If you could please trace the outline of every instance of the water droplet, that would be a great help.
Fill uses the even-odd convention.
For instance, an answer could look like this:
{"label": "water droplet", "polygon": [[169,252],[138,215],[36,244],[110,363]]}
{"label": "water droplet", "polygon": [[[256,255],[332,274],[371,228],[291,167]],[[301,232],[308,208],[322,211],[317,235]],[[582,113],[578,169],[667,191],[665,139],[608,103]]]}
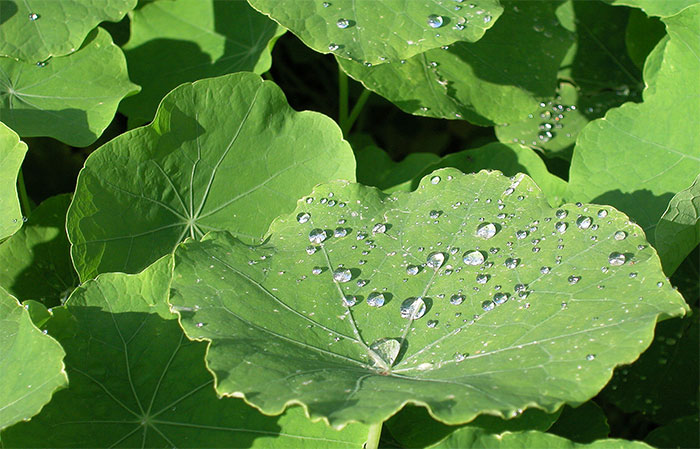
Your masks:
{"label": "water droplet", "polygon": [[437,326],[438,322],[437,320],[429,320],[427,323],[427,327],[431,328],[435,328]]}
{"label": "water droplet", "polygon": [[337,27],[343,29],[347,28],[350,24],[348,20],[343,18],[339,19],[338,19],[336,23]]}
{"label": "water droplet", "polygon": [[311,217],[311,215],[310,214],[306,212],[301,212],[303,213],[299,213],[296,218],[299,223],[303,224],[307,222]]}
{"label": "water droplet", "polygon": [[438,176],[435,176],[430,179],[430,182],[435,185],[436,184],[438,184],[441,180],[442,179]]}
{"label": "water droplet", "polygon": [[331,4],[328,2],[324,2],[323,1],[322,6],[325,8],[329,7]]}
{"label": "water droplet", "polygon": [[402,318],[416,320],[422,317],[425,313],[427,308],[425,303],[422,297],[410,297],[403,301],[400,307],[400,314]]}
{"label": "water droplet", "polygon": [[489,275],[485,274],[481,274],[476,276],[476,282],[480,284],[484,284],[488,282],[489,278]]}
{"label": "water droplet", "polygon": [[386,230],[386,225],[383,223],[379,223],[375,224],[372,230],[372,233],[375,234],[380,233],[384,233]]}
{"label": "water droplet", "polygon": [[306,248],[306,253],[310,255],[314,254],[317,251],[317,247],[310,245]]}
{"label": "water droplet", "polygon": [[345,237],[346,236],[348,232],[346,228],[339,227],[334,230],[334,237],[339,238]]}
{"label": "water droplet", "polygon": [[441,215],[442,211],[432,210],[429,213],[429,217],[432,219],[437,219]]}
{"label": "water droplet", "polygon": [[587,229],[591,226],[592,222],[592,221],[591,217],[585,216],[580,216],[576,221],[578,228],[583,229]]}
{"label": "water droplet", "polygon": [[320,275],[323,271],[324,270],[320,267],[314,267],[312,270],[312,274],[315,275]]}
{"label": "water droplet", "polygon": [[463,260],[466,265],[476,266],[481,264],[486,260],[482,252],[474,250],[464,254]]}
{"label": "water droplet", "polygon": [[368,280],[358,279],[356,283],[358,287],[364,287],[369,282]]}
{"label": "water droplet", "polygon": [[350,281],[352,277],[352,274],[350,270],[346,268],[339,268],[333,271],[333,278],[336,282],[340,283],[344,283]]}
{"label": "water droplet", "polygon": [[432,14],[427,17],[427,21],[428,25],[432,28],[438,28],[442,26],[444,21],[442,17],[441,16]]}
{"label": "water droplet", "polygon": [[445,254],[441,252],[433,252],[428,255],[427,260],[427,265],[432,268],[436,269],[440,268],[443,264],[445,260]]}
{"label": "water droplet", "polygon": [[562,234],[565,233],[568,227],[568,224],[565,222],[557,222],[555,225],[555,229],[560,233]]}
{"label": "water droplet", "polygon": [[514,258],[507,258],[504,263],[504,264],[507,268],[512,269],[516,268],[519,264],[520,263],[520,259]]}
{"label": "water droplet", "polygon": [[328,47],[328,50],[331,51],[335,51],[339,49],[339,45],[334,43],[330,43]]}
{"label": "water droplet", "polygon": [[481,306],[483,310],[488,311],[492,310],[496,307],[495,306],[494,302],[490,300],[485,300],[487,301],[483,301]]}
{"label": "water droplet", "polygon": [[627,236],[627,233],[624,231],[617,231],[614,235],[614,239],[618,241],[624,240]]}
{"label": "water droplet", "polygon": [[454,294],[456,295],[452,295],[450,299],[450,303],[454,305],[458,305],[462,304],[465,299],[465,296],[460,294]]}
{"label": "water droplet", "polygon": [[42,68],[49,64],[48,60],[44,60],[46,61],[40,61],[36,63],[36,66],[40,68]]}
{"label": "water droplet", "polygon": [[493,301],[496,305],[500,305],[504,303],[509,299],[509,295],[506,293],[498,293],[494,295],[494,299]]}
{"label": "water droplet", "polygon": [[454,358],[455,362],[460,362],[466,359],[466,358],[465,354],[459,353],[455,353]]}
{"label": "water droplet", "polygon": [[198,328],[202,328],[204,325],[204,323],[203,322],[199,322],[194,325]]}
{"label": "water droplet", "polygon": [[418,274],[419,270],[419,267],[415,265],[408,265],[406,269],[407,274],[410,275],[414,275]]}
{"label": "water droplet", "polygon": [[624,264],[626,260],[626,256],[624,254],[617,252],[613,252],[609,254],[608,260],[609,264],[613,266],[620,266]]}
{"label": "water droplet", "polygon": [[352,307],[353,306],[357,303],[357,299],[355,296],[351,295],[345,295],[342,301],[344,306],[348,307]]}
{"label": "water droplet", "polygon": [[579,282],[581,278],[580,276],[578,276],[572,275],[568,277],[568,282],[572,285],[573,285]]}
{"label": "water droplet", "polygon": [[33,13],[33,12],[29,14],[28,17],[30,21],[35,21],[41,17],[36,13]]}
{"label": "water droplet", "polygon": [[492,16],[487,14],[483,17],[483,21],[486,25],[488,23],[492,20]]}
{"label": "water droplet", "polygon": [[476,235],[484,239],[489,239],[495,236],[497,231],[496,226],[492,223],[483,223],[477,227]]}
{"label": "water droplet", "polygon": [[594,360],[596,356],[594,355],[596,354],[589,354],[586,356],[586,360],[590,361]]}
{"label": "water droplet", "polygon": [[309,234],[309,241],[312,243],[319,244],[326,240],[327,236],[326,231],[318,228],[314,228]]}
{"label": "water droplet", "polygon": [[516,232],[516,238],[519,239],[524,239],[528,236],[528,232],[524,230],[520,230]]}
{"label": "water droplet", "polygon": [[387,371],[392,366],[400,351],[401,346],[399,341],[395,339],[381,339],[371,344],[370,348],[372,352],[370,354],[374,360],[377,366]]}
{"label": "water droplet", "polygon": [[608,211],[604,209],[600,209],[597,214],[598,217],[600,218],[604,218],[608,215]]}
{"label": "water droplet", "polygon": [[563,219],[567,217],[568,216],[568,212],[565,210],[560,210],[562,209],[558,210],[557,210],[555,214],[556,218],[561,219]]}
{"label": "water droplet", "polygon": [[551,271],[551,267],[546,266],[542,266],[544,267],[541,267],[540,272],[543,274],[547,274]]}
{"label": "water droplet", "polygon": [[373,292],[368,295],[367,299],[367,303],[369,306],[378,308],[384,305],[385,301],[385,298],[383,294],[379,292]]}

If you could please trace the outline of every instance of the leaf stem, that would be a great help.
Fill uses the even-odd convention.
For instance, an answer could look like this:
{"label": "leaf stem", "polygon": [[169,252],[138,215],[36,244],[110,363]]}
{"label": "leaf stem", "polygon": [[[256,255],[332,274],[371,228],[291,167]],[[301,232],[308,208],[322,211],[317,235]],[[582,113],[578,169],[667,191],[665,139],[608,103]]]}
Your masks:
{"label": "leaf stem", "polygon": [[364,445],[362,449],[378,449],[382,428],[382,422],[371,425],[369,428],[369,432],[367,440]]}
{"label": "leaf stem", "polygon": [[364,89],[361,94],[345,122],[341,122],[341,128],[344,135],[347,135],[361,112],[371,92],[370,90]]}
{"label": "leaf stem", "polygon": [[348,118],[348,104],[349,100],[348,77],[338,65],[338,67],[339,110],[339,123],[344,132],[345,130],[345,124]]}
{"label": "leaf stem", "polygon": [[21,167],[18,174],[17,182],[17,186],[20,204],[23,216],[27,218],[30,214],[32,208],[32,204],[30,199],[27,193],[22,170]]}

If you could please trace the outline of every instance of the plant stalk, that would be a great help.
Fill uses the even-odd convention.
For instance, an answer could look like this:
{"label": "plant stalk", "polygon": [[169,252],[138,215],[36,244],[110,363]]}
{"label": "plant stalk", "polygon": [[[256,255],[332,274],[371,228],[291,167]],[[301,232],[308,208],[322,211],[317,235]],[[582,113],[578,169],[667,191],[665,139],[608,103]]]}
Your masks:
{"label": "plant stalk", "polygon": [[338,67],[339,111],[339,122],[341,129],[345,129],[344,125],[348,118],[349,89],[348,88],[348,76],[344,73],[340,67]]}
{"label": "plant stalk", "polygon": [[21,167],[18,174],[17,183],[17,187],[20,204],[21,209],[23,217],[29,217],[32,207],[31,206],[31,201],[28,196],[23,176],[23,172]]}
{"label": "plant stalk", "polygon": [[371,93],[371,91],[364,89],[361,94],[345,122],[341,122],[341,128],[344,135],[348,134],[361,112]]}
{"label": "plant stalk", "polygon": [[363,449],[378,449],[382,428],[382,422],[374,424],[369,427],[369,431],[368,438],[363,447]]}

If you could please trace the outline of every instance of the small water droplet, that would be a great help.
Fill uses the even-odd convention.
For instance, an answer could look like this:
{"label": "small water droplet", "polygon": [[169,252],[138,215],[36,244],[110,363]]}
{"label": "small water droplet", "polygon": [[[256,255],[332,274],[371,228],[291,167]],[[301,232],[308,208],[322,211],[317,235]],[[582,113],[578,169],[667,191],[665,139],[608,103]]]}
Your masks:
{"label": "small water droplet", "polygon": [[597,214],[598,217],[600,218],[604,218],[608,215],[608,211],[604,209],[600,209]]}
{"label": "small water droplet", "polygon": [[444,21],[442,17],[438,15],[437,15],[432,14],[427,17],[427,21],[428,25],[432,28],[438,28],[442,26]]}
{"label": "small water droplet", "polygon": [[524,230],[520,230],[516,232],[516,238],[519,239],[524,239],[528,236],[528,232]]}
{"label": "small water droplet", "polygon": [[317,251],[317,247],[310,245],[306,248],[306,253],[310,255],[314,254]]}
{"label": "small water droplet", "polygon": [[483,17],[483,21],[486,25],[488,23],[492,20],[492,16],[487,14]]}
{"label": "small water droplet", "polygon": [[442,179],[438,176],[435,176],[430,179],[430,182],[435,185],[436,184],[438,184],[441,180]]}
{"label": "small water droplet", "polygon": [[422,317],[425,313],[427,308],[425,303],[422,297],[410,297],[403,301],[400,307],[400,314],[402,318],[416,320]]}
{"label": "small water droplet", "polygon": [[489,239],[495,236],[497,231],[496,226],[492,223],[483,223],[477,227],[476,235],[484,239]]}
{"label": "small water droplet", "polygon": [[28,17],[30,21],[35,21],[41,17],[36,13],[33,13],[33,12],[29,14]]}
{"label": "small water droplet", "polygon": [[589,354],[586,356],[586,360],[590,361],[594,360],[596,356],[594,355],[596,354]]}
{"label": "small water droplet", "polygon": [[437,326],[438,322],[437,320],[429,320],[427,323],[427,327],[431,328],[435,328]]}
{"label": "small water droplet", "polygon": [[555,225],[555,229],[560,233],[562,234],[565,233],[568,227],[568,224],[565,222],[557,222]]}
{"label": "small water droplet", "polygon": [[315,275],[320,275],[323,271],[324,270],[320,267],[314,267],[312,270],[312,274]]}
{"label": "small water droplet", "polygon": [[445,260],[445,254],[441,252],[433,252],[428,255],[427,260],[427,265],[432,268],[436,269],[440,268],[443,264]]}
{"label": "small water droplet", "polygon": [[506,293],[498,293],[494,295],[494,299],[493,301],[496,305],[500,305],[504,303],[509,299],[509,295]]}
{"label": "small water droplet", "polygon": [[409,275],[414,275],[418,274],[419,270],[419,267],[415,265],[408,265],[406,269],[406,273]]}
{"label": "small water droplet", "polygon": [[339,49],[339,45],[334,43],[330,43],[328,46],[328,50],[331,51],[335,51]]}
{"label": "small water droplet", "polygon": [[460,294],[454,294],[456,295],[452,295],[450,299],[450,303],[454,305],[458,305],[462,304],[465,299],[465,296]]}
{"label": "small water droplet", "polygon": [[558,209],[555,214],[556,218],[561,219],[563,219],[567,217],[568,216],[568,212],[566,210]]}
{"label": "small water droplet", "polygon": [[429,213],[429,217],[432,219],[437,219],[442,213],[442,211],[432,210]]}
{"label": "small water droplet", "polygon": [[333,278],[336,282],[340,283],[344,283],[350,281],[352,277],[352,274],[350,270],[346,268],[339,268],[333,271]]}
{"label": "small water droplet", "polygon": [[592,222],[592,218],[587,216],[580,216],[576,221],[577,227],[580,229],[587,229],[591,226]]}
{"label": "small water droplet", "polygon": [[323,1],[322,6],[325,8],[329,7],[331,4],[328,2],[324,2]]}
{"label": "small water droplet", "polygon": [[542,266],[544,267],[541,267],[540,272],[543,274],[547,274],[551,271],[551,267],[546,266]]}
{"label": "small water droplet", "polygon": [[507,258],[504,263],[504,264],[507,268],[512,269],[516,268],[519,264],[520,263],[520,259],[514,258]]}
{"label": "small water droplet", "polygon": [[299,213],[296,218],[299,223],[303,224],[307,222],[311,217],[311,215],[310,214],[306,212],[301,212],[303,213]]}
{"label": "small water droplet", "polygon": [[481,306],[483,310],[488,311],[492,310],[496,307],[495,306],[494,302],[490,300],[485,300],[487,301],[483,301]]}
{"label": "small water droplet", "polygon": [[309,234],[309,241],[312,243],[319,244],[326,240],[327,236],[327,235],[326,231],[318,228],[314,228]]}
{"label": "small water droplet", "polygon": [[486,260],[482,252],[474,250],[464,254],[463,260],[466,265],[476,266],[481,264]]}
{"label": "small water droplet", "polygon": [[624,231],[616,231],[614,235],[614,239],[618,241],[624,240],[627,236],[627,233]]}
{"label": "small water droplet", "polygon": [[337,27],[343,29],[347,28],[350,24],[348,20],[343,18],[339,18],[336,23]]}
{"label": "small water droplet", "polygon": [[609,264],[613,266],[620,266],[624,264],[626,260],[626,256],[624,254],[617,252],[613,252],[609,254],[608,260]]}
{"label": "small water droplet", "polygon": [[580,276],[578,276],[572,275],[568,277],[568,282],[572,285],[573,285],[579,282],[581,278]]}
{"label": "small water droplet", "polygon": [[353,306],[357,303],[357,299],[355,296],[351,295],[344,295],[342,301],[344,306],[348,307],[352,307]]}
{"label": "small water droplet", "polygon": [[372,230],[372,233],[375,234],[380,233],[384,233],[386,230],[386,225],[383,223],[379,223],[375,224]]}
{"label": "small water droplet", "polygon": [[347,235],[348,231],[346,228],[341,227],[337,227],[334,231],[334,237],[339,238],[345,237]]}
{"label": "small water droplet", "polygon": [[367,299],[367,303],[369,306],[378,308],[384,305],[385,301],[385,298],[383,294],[379,292],[373,292],[368,295]]}

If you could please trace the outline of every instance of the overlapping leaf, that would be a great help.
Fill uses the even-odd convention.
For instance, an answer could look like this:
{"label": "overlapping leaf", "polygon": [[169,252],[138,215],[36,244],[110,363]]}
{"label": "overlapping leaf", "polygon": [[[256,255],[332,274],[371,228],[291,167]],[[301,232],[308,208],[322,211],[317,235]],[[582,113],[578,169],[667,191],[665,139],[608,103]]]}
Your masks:
{"label": "overlapping leaf", "polygon": [[23,142],[19,140],[19,136],[4,124],[0,122],[0,241],[16,232],[22,225],[22,213],[18,197],[17,188],[17,178],[28,146]]}
{"label": "overlapping leaf", "polygon": [[67,380],[63,362],[64,352],[60,345],[52,338],[43,334],[34,326],[27,311],[19,304],[15,298],[0,288],[0,367],[0,430],[22,420],[27,420],[39,412],[50,399],[55,390],[66,386]]}
{"label": "overlapping leaf", "polygon": [[77,289],[65,307],[54,309],[54,316],[47,324],[50,333],[56,336],[66,350],[66,362],[71,387],[56,394],[53,400],[29,423],[23,423],[6,430],[2,436],[3,443],[10,447],[260,447],[278,448],[304,445],[311,448],[360,448],[367,435],[366,427],[355,425],[341,432],[335,431],[321,423],[311,424],[298,407],[279,417],[269,417],[262,415],[239,399],[219,399],[213,390],[212,379],[202,363],[206,344],[187,341],[167,306],[166,300],[171,273],[170,261],[165,258],[138,275],[107,274]]}
{"label": "overlapping leaf", "polygon": [[558,420],[549,430],[549,432],[579,443],[589,443],[599,439],[604,439],[609,435],[610,431],[605,413],[594,401],[588,401],[578,407],[574,408],[569,406],[565,406]]}
{"label": "overlapping leaf", "polygon": [[537,108],[538,103],[554,94],[557,71],[567,49],[571,44],[571,34],[557,22],[554,13],[556,4],[549,2],[512,2],[503,2],[506,10],[492,30],[476,43],[458,42],[446,49],[434,49],[400,62],[396,61],[374,67],[338,58],[341,68],[368,88],[383,96],[408,113],[431,117],[454,119],[461,118],[486,126],[523,119]]}
{"label": "overlapping leaf", "polygon": [[670,447],[691,448],[700,447],[700,436],[696,430],[700,427],[700,417],[696,412],[694,414],[678,419],[666,425],[657,428],[651,431],[644,441],[656,447]]}
{"label": "overlapping leaf", "polygon": [[342,138],[340,130],[329,118],[315,112],[296,112],[291,109],[277,86],[251,73],[239,73],[182,85],[170,93],[163,101],[152,124],[123,134],[91,154],[79,176],[74,198],[68,213],[67,227],[73,261],[82,280],[102,272],[117,271],[136,272],[170,251],[186,236],[199,237],[211,230],[228,230],[251,244],[263,236],[274,217],[292,209],[297,198],[307,192],[317,183],[335,179],[354,179],[354,162],[349,145]]}
{"label": "overlapping leaf", "polygon": [[124,55],[120,49],[112,43],[111,36],[104,30],[100,28],[89,36],[80,50],[68,56],[53,58],[49,61],[37,64],[18,61],[8,58],[0,58],[0,119],[17,131],[22,137],[49,136],[75,146],[87,146],[96,140],[112,120],[122,98],[138,91],[139,87],[129,81]]}
{"label": "overlapping leaf", "polygon": [[70,258],[70,248],[65,229],[65,219],[70,200],[70,195],[60,195],[49,199],[33,210],[27,221],[21,229],[0,246],[0,285],[10,293],[24,301],[29,299],[38,300],[50,307],[61,303],[79,283]]}
{"label": "overlapping leaf", "polygon": [[128,98],[120,105],[120,109],[133,123],[140,124],[151,120],[161,99],[172,89],[183,83],[240,71],[253,71],[260,74],[268,70],[271,64],[271,45],[284,30],[271,20],[255,11],[245,1],[180,0],[151,2],[133,12],[130,17],[131,29],[130,40],[124,46],[131,79],[143,87],[138,95]]}
{"label": "overlapping leaf", "polygon": [[0,7],[0,56],[6,56],[32,63],[43,61],[52,56],[61,56],[72,52],[79,48],[90,31],[103,21],[120,21],[128,11],[136,6],[138,0],[3,0]]}
{"label": "overlapping leaf", "polygon": [[252,6],[267,15],[299,37],[308,46],[321,53],[333,52],[340,57],[371,64],[408,58],[431,49],[461,41],[473,42],[479,40],[488,29],[492,27],[503,11],[497,0],[475,0],[469,3],[435,0],[421,2],[402,0],[375,0],[371,1],[335,0],[324,2],[316,0],[248,0]]}
{"label": "overlapping leaf", "polygon": [[615,365],[634,360],[651,341],[654,325],[659,315],[679,315],[687,308],[681,296],[665,281],[656,252],[644,242],[642,230],[613,208],[590,205],[567,205],[556,211],[550,208],[538,187],[524,174],[509,179],[496,172],[465,175],[454,169],[442,169],[423,179],[416,192],[388,196],[373,188],[341,181],[318,186],[291,214],[273,221],[267,243],[253,248],[222,232],[182,244],[177,250],[170,302],[179,313],[188,338],[210,340],[207,361],[220,394],[240,396],[267,413],[279,413],[292,403],[303,403],[312,418],[323,418],[338,427],[353,421],[376,423],[388,418],[408,401],[429,407],[433,416],[446,423],[466,423],[480,413],[509,415],[532,405],[552,412],[564,402],[580,403],[590,398],[607,382]]}
{"label": "overlapping leaf", "polygon": [[640,104],[627,103],[619,108],[611,109],[603,118],[589,123],[579,135],[574,152],[570,174],[570,198],[611,204],[626,212],[644,228],[651,240],[653,236],[652,232],[673,194],[687,187],[700,171],[700,140],[697,132],[693,132],[695,125],[694,117],[700,112],[700,83],[696,82],[700,75],[700,29],[696,26],[700,16],[700,5],[687,8],[676,16],[664,19],[670,39],[665,45],[662,62],[654,76],[655,83],[644,91],[644,102]]}
{"label": "overlapping leaf", "polygon": [[653,0],[605,0],[614,5],[622,5],[640,8],[643,11],[650,16],[655,16],[666,17],[674,15],[680,12],[685,8],[699,3],[698,0],[667,0],[663,1]]}

